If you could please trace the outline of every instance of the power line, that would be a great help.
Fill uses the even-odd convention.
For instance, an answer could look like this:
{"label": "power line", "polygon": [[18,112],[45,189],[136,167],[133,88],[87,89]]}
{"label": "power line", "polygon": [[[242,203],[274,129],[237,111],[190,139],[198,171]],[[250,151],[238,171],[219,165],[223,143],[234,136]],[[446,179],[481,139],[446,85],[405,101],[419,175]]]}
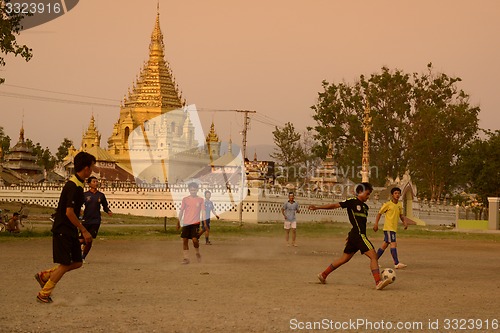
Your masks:
{"label": "power line", "polygon": [[88,105],[106,107],[111,107],[116,108],[119,104],[109,104],[93,102],[80,101],[74,100],[57,98],[23,94],[16,93],[2,92],[0,90],[0,96],[15,98],[35,100],[42,101],[73,104],[84,105]]}
{"label": "power line", "polygon": [[13,87],[18,88],[36,91],[43,92],[58,94],[70,96],[80,97],[87,98],[105,100],[120,103],[120,100],[118,100],[106,98],[91,96],[82,95],[69,93],[61,92],[54,91],[41,89],[28,87],[21,86],[8,84],[3,84],[3,86]]}

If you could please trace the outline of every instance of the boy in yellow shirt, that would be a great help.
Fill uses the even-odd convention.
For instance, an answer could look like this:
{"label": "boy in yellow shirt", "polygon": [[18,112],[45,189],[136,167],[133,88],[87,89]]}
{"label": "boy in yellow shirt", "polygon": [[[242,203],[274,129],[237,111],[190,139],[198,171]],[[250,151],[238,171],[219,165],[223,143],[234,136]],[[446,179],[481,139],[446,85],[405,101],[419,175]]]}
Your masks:
{"label": "boy in yellow shirt", "polygon": [[377,258],[381,257],[387,247],[390,245],[391,254],[394,261],[395,268],[400,269],[408,266],[400,262],[399,262],[397,250],[396,232],[397,232],[399,218],[403,222],[405,231],[408,227],[408,226],[402,215],[403,209],[402,205],[399,201],[401,194],[401,189],[397,187],[391,188],[391,200],[383,204],[377,215],[373,229],[376,232],[378,228],[379,221],[382,215],[385,214],[385,220],[383,229],[384,235],[384,240],[377,252]]}

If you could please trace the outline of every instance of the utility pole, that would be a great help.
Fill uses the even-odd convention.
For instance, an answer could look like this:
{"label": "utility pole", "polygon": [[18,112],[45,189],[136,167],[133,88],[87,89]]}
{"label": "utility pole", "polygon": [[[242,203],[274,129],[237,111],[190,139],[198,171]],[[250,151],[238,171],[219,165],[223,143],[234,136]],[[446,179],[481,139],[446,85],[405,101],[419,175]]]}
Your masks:
{"label": "utility pole", "polygon": [[236,112],[239,112],[244,114],[244,126],[242,134],[243,134],[242,145],[242,154],[244,160],[246,157],[246,153],[247,137],[248,127],[250,119],[248,115],[250,113],[256,113],[256,111],[246,110],[236,110]]}
{"label": "utility pole", "polygon": [[236,110],[236,112],[244,113],[244,126],[242,134],[243,135],[242,142],[242,156],[241,175],[241,179],[240,181],[241,185],[240,192],[239,215],[239,223],[241,227],[243,224],[242,220],[243,206],[243,202],[244,192],[243,194],[245,175],[244,176],[245,169],[246,149],[247,141],[247,137],[248,127],[250,119],[248,115],[250,113],[256,113],[256,111],[246,110]]}

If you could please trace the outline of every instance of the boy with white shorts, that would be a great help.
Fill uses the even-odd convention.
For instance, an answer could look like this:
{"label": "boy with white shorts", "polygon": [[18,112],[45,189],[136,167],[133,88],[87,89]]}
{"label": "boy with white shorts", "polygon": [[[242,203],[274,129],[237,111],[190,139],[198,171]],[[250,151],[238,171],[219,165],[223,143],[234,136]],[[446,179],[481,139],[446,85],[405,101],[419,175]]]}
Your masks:
{"label": "boy with white shorts", "polygon": [[296,224],[297,226],[296,217],[296,213],[299,213],[299,207],[298,203],[294,199],[294,195],[291,191],[289,194],[289,200],[283,205],[282,209],[282,213],[285,219],[284,225],[285,233],[285,239],[288,247],[289,245],[290,247],[289,238],[290,229],[292,229],[292,241],[291,245],[295,247],[297,246],[296,241]]}

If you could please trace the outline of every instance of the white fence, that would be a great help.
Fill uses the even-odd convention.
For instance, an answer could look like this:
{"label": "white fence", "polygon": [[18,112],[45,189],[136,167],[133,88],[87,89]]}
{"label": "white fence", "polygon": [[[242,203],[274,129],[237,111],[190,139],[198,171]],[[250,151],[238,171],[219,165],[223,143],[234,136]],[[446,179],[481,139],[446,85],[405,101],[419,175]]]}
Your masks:
{"label": "white fence", "polygon": [[[99,189],[106,195],[112,211],[116,213],[144,216],[159,217],[176,217],[181,204],[171,199],[172,192],[185,190],[184,187],[163,188],[159,187],[110,187]],[[282,221],[281,209],[288,196],[288,189],[267,190],[251,188],[243,203],[243,209],[242,218],[244,222],[254,223]],[[0,187],[0,201],[9,202],[20,202],[56,208],[62,187],[58,186],[19,186],[17,187]],[[328,221],[349,222],[346,212],[340,209],[336,210],[321,210],[311,211],[306,208],[312,204],[319,205],[344,200],[343,197],[325,194],[319,194],[296,192],[296,200],[300,206],[300,212],[297,216],[298,221]],[[416,200],[413,203],[413,215],[431,225],[448,224],[455,223],[456,211],[455,206],[451,204],[421,202]],[[215,209],[223,219],[237,221],[239,217],[239,205],[227,201],[227,188],[201,188],[198,192],[201,196],[206,189],[211,191]],[[378,211],[385,200],[370,199],[367,203],[370,207],[369,214],[369,221],[373,222]],[[233,193],[237,193],[237,188],[232,188]]]}

